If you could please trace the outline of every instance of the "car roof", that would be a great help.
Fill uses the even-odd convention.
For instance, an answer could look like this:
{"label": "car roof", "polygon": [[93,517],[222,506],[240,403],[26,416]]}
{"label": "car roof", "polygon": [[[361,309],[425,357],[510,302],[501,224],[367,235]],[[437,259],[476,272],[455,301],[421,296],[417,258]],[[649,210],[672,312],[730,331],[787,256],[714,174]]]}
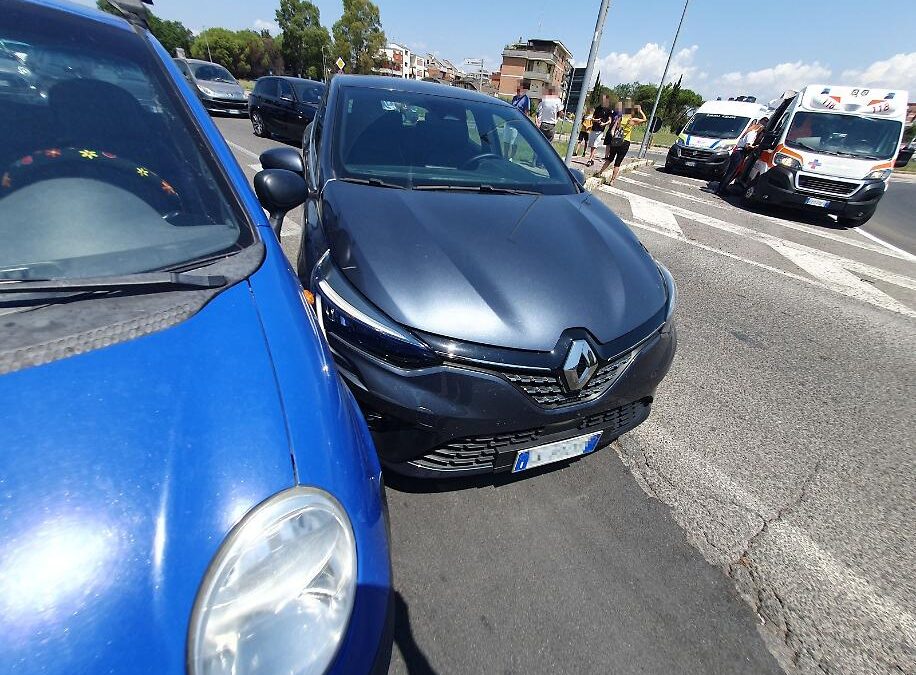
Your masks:
{"label": "car roof", "polygon": [[94,7],[90,7],[60,0],[18,0],[24,4],[39,7],[43,7],[48,8],[78,16],[97,23],[102,23],[132,32],[133,30],[129,23],[124,18],[99,10]]}
{"label": "car roof", "polygon": [[326,86],[324,82],[313,80],[306,78],[299,78],[291,76],[271,75],[263,76],[257,81],[269,79],[274,79],[283,80],[291,82],[305,82],[316,85]]}
{"label": "car roof", "polygon": [[346,87],[383,89],[413,93],[430,94],[465,100],[478,101],[509,106],[509,104],[496,97],[474,91],[448,85],[417,80],[393,77],[364,75],[336,75],[331,79],[331,88]]}

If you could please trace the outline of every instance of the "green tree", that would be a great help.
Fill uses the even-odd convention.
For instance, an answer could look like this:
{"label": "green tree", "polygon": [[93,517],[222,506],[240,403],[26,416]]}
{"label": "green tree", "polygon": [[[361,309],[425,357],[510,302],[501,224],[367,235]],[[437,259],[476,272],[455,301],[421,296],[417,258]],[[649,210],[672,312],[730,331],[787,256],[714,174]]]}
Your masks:
{"label": "green tree", "polygon": [[386,38],[382,29],[379,8],[369,0],[343,0],[343,15],[333,26],[334,44],[334,55],[342,58],[346,62],[349,72],[367,74],[379,65],[379,54],[386,44]]}
{"label": "green tree", "polygon": [[281,52],[285,65],[292,73],[317,79],[320,75],[323,80],[323,52],[330,44],[330,36],[327,29],[321,25],[319,8],[307,0],[280,0],[280,6],[275,15],[278,24],[281,30]]}
{"label": "green tree", "polygon": [[[150,11],[149,22],[150,31],[170,54],[175,55],[176,48],[181,48],[189,52],[193,37],[193,33],[179,21],[165,20],[161,19]],[[97,0],[97,7],[101,10],[118,16],[122,14],[106,0]]]}
{"label": "green tree", "polygon": [[211,61],[224,66],[236,77],[246,77],[250,75],[251,69],[245,58],[245,44],[243,40],[236,32],[223,28],[209,28],[199,34],[191,46],[190,55],[194,58]]}

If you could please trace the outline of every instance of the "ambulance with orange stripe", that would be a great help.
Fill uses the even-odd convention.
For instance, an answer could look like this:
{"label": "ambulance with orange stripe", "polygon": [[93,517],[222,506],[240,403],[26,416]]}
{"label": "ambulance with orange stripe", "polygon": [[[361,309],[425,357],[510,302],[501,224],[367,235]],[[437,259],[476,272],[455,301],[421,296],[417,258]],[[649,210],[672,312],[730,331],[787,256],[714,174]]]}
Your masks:
{"label": "ambulance with orange stripe", "polygon": [[871,218],[886,189],[903,133],[907,107],[907,91],[828,85],[809,85],[799,92],[787,92],[779,103],[760,142],[761,151],[743,181],[744,197],[747,202],[779,205],[834,214],[841,226],[852,227],[861,225]]}

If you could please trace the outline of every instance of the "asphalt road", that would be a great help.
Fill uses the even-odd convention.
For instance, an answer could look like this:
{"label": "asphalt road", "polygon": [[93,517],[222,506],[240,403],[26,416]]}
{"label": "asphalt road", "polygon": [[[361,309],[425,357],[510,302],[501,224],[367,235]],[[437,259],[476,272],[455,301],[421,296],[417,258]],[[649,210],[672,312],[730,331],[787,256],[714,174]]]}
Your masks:
{"label": "asphalt road", "polygon": [[874,217],[861,229],[876,236],[887,242],[912,254],[916,254],[916,175],[897,173],[891,180],[888,190],[880,203]]}
{"label": "asphalt road", "polygon": [[[671,269],[679,285],[680,350],[649,421],[597,455],[516,481],[478,481],[467,484],[388,481],[395,579],[399,599],[393,672],[483,672],[764,673],[916,673],[916,576],[910,559],[916,547],[916,483],[914,477],[914,383],[916,379],[916,258],[889,249],[857,232],[838,229],[827,220],[749,213],[705,191],[705,182],[649,170],[623,176],[614,187],[594,192],[630,224],[651,252]],[[254,138],[244,120],[217,121],[250,177],[255,154],[272,143]],[[299,229],[293,224],[282,239],[287,255],[295,256]]]}

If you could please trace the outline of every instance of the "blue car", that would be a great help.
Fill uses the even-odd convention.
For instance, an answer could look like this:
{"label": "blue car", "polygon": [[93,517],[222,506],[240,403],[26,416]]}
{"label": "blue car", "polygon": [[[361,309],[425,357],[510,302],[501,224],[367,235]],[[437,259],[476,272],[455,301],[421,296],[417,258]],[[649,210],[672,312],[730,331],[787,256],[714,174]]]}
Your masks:
{"label": "blue car", "polygon": [[216,128],[170,58],[144,27],[144,12],[125,0],[126,19],[52,0],[1,0],[0,40],[21,44],[24,64],[41,95],[27,97],[0,82],[0,605],[0,673],[354,673],[388,669],[393,602],[387,522],[380,468],[366,425],[348,390],[341,384],[304,292],[278,244],[284,212],[302,203],[307,192],[302,176],[281,168],[259,173],[256,197]]}

